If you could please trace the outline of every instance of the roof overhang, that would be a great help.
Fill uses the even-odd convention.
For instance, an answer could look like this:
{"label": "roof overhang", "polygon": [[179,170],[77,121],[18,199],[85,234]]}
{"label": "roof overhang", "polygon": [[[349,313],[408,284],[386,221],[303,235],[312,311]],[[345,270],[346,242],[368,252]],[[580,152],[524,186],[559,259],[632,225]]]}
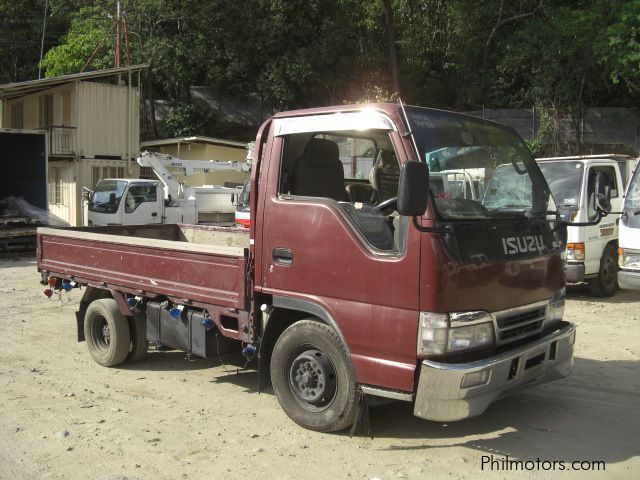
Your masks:
{"label": "roof overhang", "polygon": [[247,143],[204,136],[190,136],[187,137],[163,139],[141,142],[140,145],[141,149],[150,147],[173,146],[198,143],[223,146],[242,149],[247,149]]}
{"label": "roof overhang", "polygon": [[0,85],[0,98],[5,99],[14,98],[44,90],[72,82],[88,80],[132,73],[141,71],[149,67],[148,63],[130,66],[66,75],[61,76]]}

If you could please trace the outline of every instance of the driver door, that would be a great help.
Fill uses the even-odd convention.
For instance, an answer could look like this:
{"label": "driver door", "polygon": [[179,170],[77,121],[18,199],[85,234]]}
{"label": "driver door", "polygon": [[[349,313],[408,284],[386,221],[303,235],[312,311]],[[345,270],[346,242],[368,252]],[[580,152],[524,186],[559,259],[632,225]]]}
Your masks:
{"label": "driver door", "polygon": [[162,196],[159,192],[159,185],[156,183],[148,183],[140,184],[132,183],[129,187],[124,198],[123,213],[123,225],[153,224],[162,222]]}
{"label": "driver door", "polygon": [[[347,344],[358,381],[366,384],[385,385],[402,390],[412,390],[414,377],[419,297],[420,236],[403,221],[398,221],[398,245],[384,228],[392,228],[393,220],[376,211],[374,206],[350,200],[343,184],[356,181],[368,184],[368,174],[374,164],[374,156],[360,156],[359,145],[365,139],[367,145],[394,151],[394,132],[380,131],[358,131],[358,138],[337,132],[306,131],[275,137],[271,146],[271,158],[282,160],[270,162],[261,221],[263,225],[261,275],[263,292],[274,295],[274,302],[284,302],[332,322]],[[310,163],[319,170],[323,162],[335,164],[335,151],[341,165],[342,191],[324,172],[313,176],[311,182],[300,180],[303,170],[299,162],[307,162],[311,143],[322,143],[322,154],[312,156]]]}

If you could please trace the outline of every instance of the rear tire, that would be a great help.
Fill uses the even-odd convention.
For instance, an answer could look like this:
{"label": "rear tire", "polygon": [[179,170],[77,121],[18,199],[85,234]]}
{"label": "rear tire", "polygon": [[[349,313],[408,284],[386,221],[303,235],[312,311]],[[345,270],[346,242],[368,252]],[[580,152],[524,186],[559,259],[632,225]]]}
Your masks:
{"label": "rear tire", "polygon": [[89,352],[94,360],[101,365],[108,367],[119,365],[126,360],[130,350],[131,340],[128,321],[120,312],[114,299],[110,298],[94,300],[87,308],[84,321],[84,330],[85,338]]}
{"label": "rear tire", "polygon": [[272,353],[270,369],[273,388],[280,405],[288,416],[299,425],[312,430],[326,432],[337,431],[348,427],[353,423],[356,405],[356,385],[355,376],[351,368],[346,347],[332,328],[310,318],[295,323],[287,328],[278,339]]}
{"label": "rear tire", "polygon": [[612,297],[618,288],[617,274],[618,270],[618,261],[616,248],[609,243],[604,250],[600,262],[599,272],[597,277],[589,280],[589,288],[591,295],[599,297]]}

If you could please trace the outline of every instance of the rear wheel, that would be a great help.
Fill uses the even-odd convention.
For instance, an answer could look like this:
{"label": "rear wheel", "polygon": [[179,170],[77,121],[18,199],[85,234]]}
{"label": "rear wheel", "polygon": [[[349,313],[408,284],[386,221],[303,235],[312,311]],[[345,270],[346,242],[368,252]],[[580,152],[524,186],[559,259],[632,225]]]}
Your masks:
{"label": "rear wheel", "polygon": [[348,360],[348,353],[343,343],[332,328],[317,321],[307,319],[295,323],[286,329],[278,339],[273,350],[270,369],[274,391],[282,408],[292,420],[304,427],[312,430],[328,432],[344,429],[353,423],[355,411],[356,381]]}
{"label": "rear wheel", "polygon": [[125,361],[130,362],[134,362],[142,360],[146,356],[148,349],[148,343],[146,333],[146,316],[142,313],[136,313],[131,317],[129,319],[130,343],[129,353]]}
{"label": "rear wheel", "polygon": [[121,314],[114,299],[110,298],[94,300],[88,307],[85,314],[84,325],[85,338],[89,352],[94,360],[101,365],[109,367],[118,365],[126,361],[130,348],[130,336],[129,325],[126,318]]}
{"label": "rear wheel", "polygon": [[598,276],[589,281],[589,289],[591,294],[598,297],[609,297],[613,295],[618,288],[617,276],[618,268],[617,250],[613,245],[609,244],[604,249],[600,262]]}

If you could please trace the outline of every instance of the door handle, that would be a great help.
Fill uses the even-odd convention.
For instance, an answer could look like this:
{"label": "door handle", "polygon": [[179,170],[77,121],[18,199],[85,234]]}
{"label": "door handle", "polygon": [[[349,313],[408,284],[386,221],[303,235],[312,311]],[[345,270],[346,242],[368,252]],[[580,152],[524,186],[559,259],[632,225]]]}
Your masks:
{"label": "door handle", "polygon": [[157,216],[157,212],[155,212],[151,213],[152,218],[153,217],[156,217]]}
{"label": "door handle", "polygon": [[272,258],[274,263],[282,265],[291,265],[293,262],[293,258],[294,258],[292,250],[288,248],[277,247],[272,250]]}

